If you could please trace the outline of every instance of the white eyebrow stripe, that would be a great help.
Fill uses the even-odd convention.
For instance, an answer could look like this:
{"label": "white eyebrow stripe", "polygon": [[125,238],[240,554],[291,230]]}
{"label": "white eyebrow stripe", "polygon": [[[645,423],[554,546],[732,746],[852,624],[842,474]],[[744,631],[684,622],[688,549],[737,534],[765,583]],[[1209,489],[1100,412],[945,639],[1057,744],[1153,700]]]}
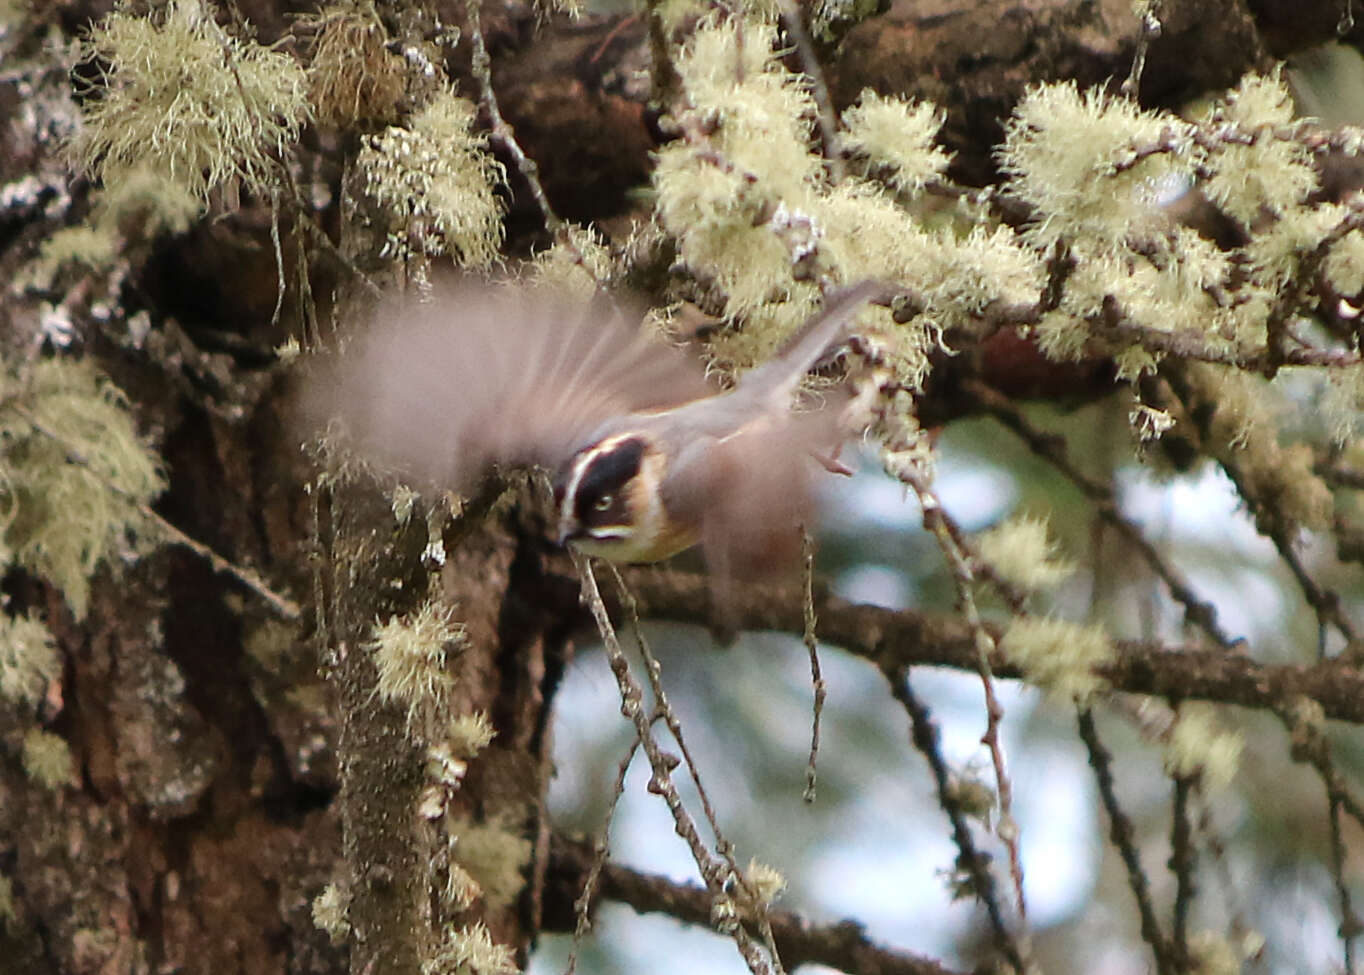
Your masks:
{"label": "white eyebrow stripe", "polygon": [[596,445],[578,454],[573,461],[572,473],[564,492],[563,507],[560,513],[559,530],[560,537],[567,537],[569,525],[576,519],[576,506],[577,494],[583,474],[597,456],[611,451],[620,443],[635,437],[634,433],[621,433],[604,439]]}

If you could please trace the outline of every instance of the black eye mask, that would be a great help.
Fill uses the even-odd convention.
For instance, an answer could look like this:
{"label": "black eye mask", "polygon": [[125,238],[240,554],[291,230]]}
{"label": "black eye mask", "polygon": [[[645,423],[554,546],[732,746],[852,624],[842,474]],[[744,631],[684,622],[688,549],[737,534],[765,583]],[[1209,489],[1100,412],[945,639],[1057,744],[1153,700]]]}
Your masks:
{"label": "black eye mask", "polygon": [[593,458],[590,464],[583,472],[575,498],[575,514],[583,524],[592,521],[596,503],[602,496],[618,494],[639,471],[645,448],[644,442],[636,437],[624,441],[614,448]]}

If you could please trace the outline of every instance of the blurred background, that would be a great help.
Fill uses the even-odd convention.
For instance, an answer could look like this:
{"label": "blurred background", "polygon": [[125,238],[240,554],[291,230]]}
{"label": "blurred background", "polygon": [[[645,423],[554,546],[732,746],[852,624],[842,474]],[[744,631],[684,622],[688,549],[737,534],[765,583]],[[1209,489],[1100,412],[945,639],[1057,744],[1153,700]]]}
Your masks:
{"label": "blurred background", "polygon": [[[810,735],[812,692],[808,657],[798,638],[752,633],[723,650],[700,628],[648,625],[645,634],[663,665],[663,681],[740,864],[754,857],[781,870],[790,885],[777,905],[823,923],[857,918],[873,940],[970,968],[985,928],[975,902],[951,894],[955,849],[925,761],[909,744],[907,718],[874,665],[825,645],[820,656],[828,688],[815,803],[801,801]],[[1244,748],[1231,785],[1205,790],[1194,811],[1203,856],[1190,931],[1242,932],[1253,949],[1258,931],[1267,946],[1247,969],[1268,972],[1339,972],[1338,904],[1331,872],[1325,794],[1319,777],[1291,760],[1284,728],[1274,717],[1219,706],[1217,726]],[[1126,875],[1112,847],[1084,747],[1076,737],[1074,704],[1012,681],[1000,680],[1004,750],[1014,788],[1029,914],[1038,960],[1045,971],[1135,975],[1152,970]],[[1131,453],[1125,406],[1109,400],[1069,413],[1037,408],[1034,424],[1064,434],[1087,472],[1110,475],[1120,487],[1120,507],[1216,607],[1225,628],[1254,647],[1257,658],[1309,663],[1316,657],[1317,625],[1269,541],[1257,533],[1224,475],[1208,466],[1177,474],[1157,463],[1118,463]],[[940,442],[937,494],[961,526],[975,532],[1021,512],[1043,515],[1078,573],[1051,597],[1051,610],[1067,619],[1102,619],[1115,636],[1181,641],[1180,611],[1115,535],[1100,528],[1076,491],[991,420],[952,424]],[[896,608],[952,612],[952,586],[915,502],[868,457],[851,483],[828,479],[818,566],[846,599]],[[552,811],[557,823],[595,837],[602,826],[616,769],[632,738],[600,647],[582,648],[557,700]],[[1142,700],[1119,697],[1095,707],[1100,735],[1113,755],[1118,797],[1138,831],[1137,843],[1162,918],[1173,898],[1170,856],[1170,786],[1160,746],[1144,726]],[[731,942],[715,934],[608,903],[581,949],[579,971],[677,973],[747,971]],[[993,785],[981,683],[976,675],[917,667],[910,681],[941,727],[943,752],[956,771]],[[695,882],[695,867],[662,802],[645,791],[648,767],[635,760],[611,829],[611,856],[637,869]],[[1340,569],[1321,548],[1309,550],[1310,563],[1357,606],[1361,595],[1358,573]],[[564,970],[572,938],[545,937],[529,969],[538,975]],[[1361,754],[1359,729],[1332,727],[1337,764],[1352,773]],[[1006,897],[1008,857],[998,842],[976,830]],[[1284,391],[1309,408],[1314,391],[1306,386]],[[1344,875],[1359,897],[1359,863],[1351,860]],[[1360,838],[1348,821],[1347,849]]]}

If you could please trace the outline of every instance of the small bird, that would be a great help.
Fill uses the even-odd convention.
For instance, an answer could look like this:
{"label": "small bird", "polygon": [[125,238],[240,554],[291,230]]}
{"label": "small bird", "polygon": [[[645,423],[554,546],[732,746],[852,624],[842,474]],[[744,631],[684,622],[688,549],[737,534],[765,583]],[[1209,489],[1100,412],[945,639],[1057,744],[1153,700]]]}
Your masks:
{"label": "small bird", "polygon": [[828,411],[793,412],[795,395],[804,374],[841,340],[849,320],[886,286],[867,282],[834,293],[776,357],[742,375],[732,389],[717,393],[694,361],[628,324],[614,305],[601,298],[585,303],[545,289],[462,284],[438,287],[427,301],[397,298],[381,304],[371,324],[309,370],[304,389],[305,412],[320,420],[340,419],[352,446],[363,456],[421,485],[464,492],[493,467],[539,466],[550,472],[556,503],[554,532],[559,543],[617,562],[655,562],[702,542],[712,569],[727,574],[761,571],[796,550],[799,526],[810,515],[814,457],[832,456],[845,435]]}

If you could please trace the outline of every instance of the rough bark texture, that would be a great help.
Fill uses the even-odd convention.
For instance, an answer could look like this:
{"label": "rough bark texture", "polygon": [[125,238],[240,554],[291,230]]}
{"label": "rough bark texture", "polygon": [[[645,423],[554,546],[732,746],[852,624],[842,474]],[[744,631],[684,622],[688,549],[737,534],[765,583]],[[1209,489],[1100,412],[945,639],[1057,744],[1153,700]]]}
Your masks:
{"label": "rough bark texture", "polygon": [[[0,718],[0,872],[14,880],[14,917],[0,925],[0,970],[45,975],[137,972],[414,973],[421,933],[443,920],[426,887],[434,840],[416,811],[425,757],[406,732],[403,712],[375,701],[373,665],[364,645],[374,619],[409,611],[436,585],[459,607],[470,641],[452,664],[460,707],[488,711],[499,736],[472,765],[456,803],[473,820],[512,823],[534,844],[523,896],[509,907],[471,912],[524,958],[545,914],[564,918],[570,886],[543,883],[551,846],[544,811],[551,697],[581,615],[572,579],[547,569],[541,541],[514,511],[448,530],[443,568],[423,559],[430,540],[420,517],[397,528],[389,505],[373,489],[348,484],[305,491],[310,466],[282,430],[285,392],[267,353],[290,329],[270,324],[276,286],[267,205],[255,204],[127,261],[125,276],[67,274],[74,344],[96,358],[130,396],[140,425],[159,442],[171,483],[156,510],[171,523],[308,607],[303,623],[281,623],[250,590],[185,549],[165,547],[116,573],[100,571],[86,618],[74,620],[58,592],[20,571],[2,581],[10,606],[43,613],[57,637],[64,670],[41,715],[72,747],[78,776],[54,792],[24,776],[14,719]],[[900,2],[826,49],[835,101],[845,105],[865,87],[930,97],[946,110],[956,178],[986,185],[1001,124],[1026,82],[1071,77],[1086,85],[1126,75],[1138,37],[1128,2]],[[625,212],[661,135],[647,91],[631,74],[648,63],[643,25],[604,19],[536,24],[532,11],[515,6],[485,12],[501,102],[562,216],[607,222]],[[0,279],[8,280],[52,231],[86,212],[88,185],[68,173],[60,155],[60,120],[73,110],[63,44],[110,3],[60,2],[11,51],[39,69],[0,79],[0,187],[35,178],[43,189],[0,210]],[[1339,4],[1254,4],[1165,2],[1162,36],[1151,44],[1142,97],[1166,105],[1233,82],[1243,72],[1334,32]],[[34,298],[7,290],[0,297],[0,341],[7,355],[33,355],[42,310]],[[313,924],[311,902],[331,882],[351,896],[352,939],[336,945]],[[242,1],[237,5],[268,42],[304,4]],[[540,230],[513,181],[512,249],[525,250]],[[100,316],[98,304],[148,311],[151,329],[142,337]],[[1062,370],[1030,395],[1073,395],[1090,374]],[[311,135],[316,173],[336,171],[335,150]],[[676,589],[667,614],[705,618],[704,600],[685,604]],[[344,239],[349,216],[334,206],[321,218]],[[282,321],[296,320],[299,295],[291,282]],[[331,280],[320,270],[313,290],[325,304]],[[1133,689],[1161,680],[1134,670]]]}

